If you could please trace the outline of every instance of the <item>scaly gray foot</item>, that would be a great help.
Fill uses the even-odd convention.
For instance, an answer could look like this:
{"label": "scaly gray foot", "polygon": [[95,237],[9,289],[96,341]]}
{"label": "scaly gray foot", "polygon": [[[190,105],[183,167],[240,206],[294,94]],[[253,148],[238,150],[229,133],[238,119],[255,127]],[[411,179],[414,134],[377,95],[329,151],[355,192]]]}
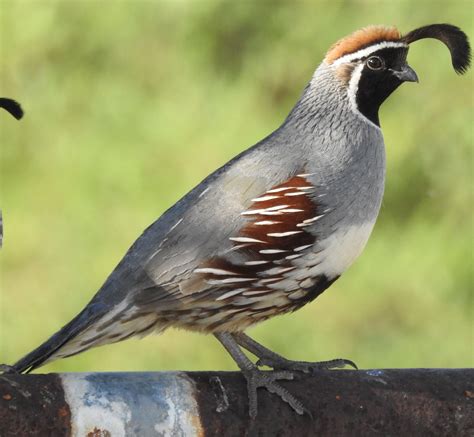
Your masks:
{"label": "scaly gray foot", "polygon": [[285,371],[262,371],[255,367],[253,368],[242,372],[247,381],[248,394],[249,398],[249,415],[253,420],[257,415],[258,410],[257,393],[257,389],[261,387],[278,396],[285,402],[289,404],[296,413],[302,415],[305,413],[311,415],[302,403],[277,382],[279,380],[292,380],[294,376],[291,372]]}
{"label": "scaly gray foot", "polygon": [[243,332],[241,332],[232,334],[235,341],[240,345],[259,358],[257,362],[257,366],[267,366],[272,368],[275,370],[281,370],[298,371],[306,373],[311,373],[317,370],[326,370],[338,368],[342,368],[348,365],[356,369],[358,368],[355,363],[350,360],[341,358],[328,361],[316,362],[295,361],[289,360],[267,348],[254,340]]}
{"label": "scaly gray foot", "polygon": [[309,373],[320,370],[328,370],[332,369],[343,368],[346,366],[350,366],[357,370],[358,369],[355,363],[351,360],[339,358],[327,361],[316,362],[296,361],[288,360],[281,357],[263,357],[256,362],[257,366],[267,366],[277,370],[300,371],[300,372]]}
{"label": "scaly gray foot", "polygon": [[[213,334],[220,341],[237,363],[247,381],[247,385],[249,401],[249,415],[253,420],[257,415],[258,410],[257,393],[257,389],[262,387],[275,394],[281,398],[284,402],[288,403],[295,412],[301,415],[305,413],[312,417],[311,413],[306,409],[302,403],[277,382],[279,380],[291,380],[294,376],[292,372],[288,371],[262,371],[253,363],[249,359],[240,348],[237,339],[241,342],[243,347],[249,347],[251,352],[258,349],[253,347],[255,342],[249,337],[242,333],[240,335],[225,332]],[[267,351],[269,356],[274,353],[261,347]]]}

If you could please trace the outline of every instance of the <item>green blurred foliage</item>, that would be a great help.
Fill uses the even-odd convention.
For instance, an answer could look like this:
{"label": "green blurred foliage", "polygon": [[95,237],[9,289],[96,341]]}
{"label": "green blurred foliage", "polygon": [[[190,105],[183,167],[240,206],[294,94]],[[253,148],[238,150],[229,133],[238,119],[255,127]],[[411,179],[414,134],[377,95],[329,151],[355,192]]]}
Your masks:
{"label": "green blurred foliage", "polygon": [[[276,128],[288,112],[331,43],[354,30],[369,24],[396,24],[402,31],[433,22],[453,22],[473,37],[473,2],[465,1],[220,2],[216,1],[135,2],[89,1],[2,1],[0,5],[1,69],[0,94],[19,99],[27,113],[20,123],[1,112],[1,206],[4,212],[5,238],[1,253],[0,362],[13,362],[65,324],[85,305],[142,230],[211,171]],[[457,367],[473,365],[472,185],[473,107],[472,72],[460,78],[452,70],[447,49],[439,42],[424,40],[412,46],[408,60],[420,76],[420,85],[405,84],[384,105],[381,116],[388,156],[387,189],[380,218],[363,256],[329,291],[297,313],[273,319],[251,330],[256,339],[288,357],[311,360],[348,357],[363,367]],[[156,370],[161,369],[234,369],[234,363],[212,337],[171,330],[162,335],[95,349],[73,358],[52,363],[40,371]]]}

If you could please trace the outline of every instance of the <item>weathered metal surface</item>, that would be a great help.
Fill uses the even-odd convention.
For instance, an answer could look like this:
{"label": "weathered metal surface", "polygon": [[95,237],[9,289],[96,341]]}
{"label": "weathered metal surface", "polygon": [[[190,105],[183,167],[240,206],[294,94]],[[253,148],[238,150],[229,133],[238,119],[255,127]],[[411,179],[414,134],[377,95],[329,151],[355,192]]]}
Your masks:
{"label": "weathered metal surface", "polygon": [[[474,369],[394,369],[390,370],[334,371],[322,371],[312,376],[302,375],[295,380],[281,383],[301,399],[313,416],[298,416],[276,397],[262,390],[259,393],[259,410],[257,420],[252,424],[247,415],[246,385],[242,376],[234,373],[224,374],[192,373],[187,375],[196,383],[201,422],[207,436],[221,435],[230,436],[254,435],[263,436],[395,436],[474,436]],[[229,407],[221,413],[216,412],[226,403],[223,399],[227,399]],[[218,378],[221,384],[211,383],[210,378]]]}
{"label": "weathered metal surface", "polygon": [[148,436],[200,436],[202,433],[197,405],[194,396],[194,385],[184,373],[111,373],[61,374],[65,396],[71,411],[71,426],[73,436],[103,437]]}
{"label": "weathered metal surface", "polygon": [[300,375],[294,380],[281,383],[303,401],[313,416],[298,416],[277,397],[263,390],[259,390],[259,410],[257,419],[253,422],[249,420],[246,384],[241,374],[236,372],[116,373],[45,375],[0,375],[0,436],[71,436],[104,437],[127,436],[284,436],[474,436],[474,369],[402,369],[398,370],[321,371],[313,375]]}
{"label": "weathered metal surface", "polygon": [[53,374],[48,375],[0,375],[0,437],[36,436],[40,437],[51,436],[71,436],[71,420],[69,407],[65,399],[60,376]]}

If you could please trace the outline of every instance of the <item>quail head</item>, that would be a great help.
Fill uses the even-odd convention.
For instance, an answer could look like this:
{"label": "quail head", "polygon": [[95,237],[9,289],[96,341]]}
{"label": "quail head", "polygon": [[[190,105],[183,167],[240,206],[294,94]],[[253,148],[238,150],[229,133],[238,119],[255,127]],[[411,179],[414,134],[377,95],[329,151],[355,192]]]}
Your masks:
{"label": "quail head", "polygon": [[[463,73],[470,65],[470,48],[466,35],[457,27],[446,24],[433,24],[416,29],[403,36],[395,27],[368,26],[340,40],[331,47],[286,119],[274,132],[211,174],[168,210],[139,237],[87,306],[71,321],[44,343],[6,370],[27,372],[55,359],[69,357],[93,347],[162,331],[171,326],[213,334],[231,355],[247,380],[250,416],[257,415],[257,388],[263,387],[278,396],[301,415],[306,411],[302,403],[279,384],[279,379],[292,379],[293,373],[355,365],[348,359],[338,359],[318,363],[290,361],[259,344],[244,333],[246,329],[271,317],[297,310],[320,295],[350,266],[363,250],[377,218],[384,190],[385,152],[378,111],[385,99],[404,82],[417,82],[417,75],[406,61],[409,44],[423,38],[436,38],[449,48],[455,72]],[[260,358],[255,364],[244,354],[243,348]],[[271,367],[273,371],[261,371],[262,364]]]}

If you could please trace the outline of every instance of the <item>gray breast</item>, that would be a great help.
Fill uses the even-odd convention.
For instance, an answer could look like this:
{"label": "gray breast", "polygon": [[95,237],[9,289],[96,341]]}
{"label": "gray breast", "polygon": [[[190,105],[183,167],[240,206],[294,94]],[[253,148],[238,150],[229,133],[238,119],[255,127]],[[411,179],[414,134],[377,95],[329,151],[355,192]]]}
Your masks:
{"label": "gray breast", "polygon": [[321,137],[337,143],[335,147],[332,143],[320,149],[324,151],[311,167],[314,175],[312,181],[317,187],[314,200],[324,210],[324,216],[311,228],[317,237],[311,254],[297,260],[301,268],[307,267],[307,275],[315,277],[323,273],[330,279],[340,275],[352,264],[362,251],[366,244],[376,220],[380,208],[384,190],[385,170],[385,152],[382,135],[380,130],[354,117],[349,125],[351,129],[340,129],[341,135],[337,138],[329,138],[321,132]]}

